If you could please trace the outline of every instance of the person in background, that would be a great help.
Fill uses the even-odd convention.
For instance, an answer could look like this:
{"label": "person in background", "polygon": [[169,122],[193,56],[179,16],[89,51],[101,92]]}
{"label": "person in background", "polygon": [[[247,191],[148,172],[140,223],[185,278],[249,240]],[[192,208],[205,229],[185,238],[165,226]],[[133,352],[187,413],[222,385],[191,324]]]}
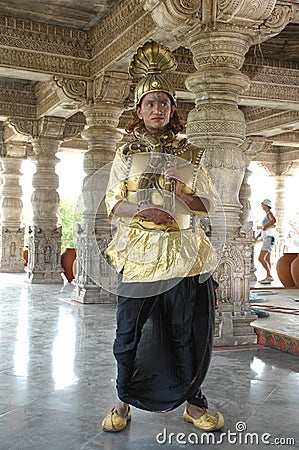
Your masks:
{"label": "person in background", "polygon": [[262,222],[262,225],[256,228],[262,231],[256,236],[255,241],[259,240],[260,237],[262,237],[262,247],[258,259],[266,271],[266,277],[259,282],[262,284],[270,284],[274,280],[271,274],[271,262],[270,260],[271,252],[274,246],[275,240],[275,227],[276,219],[271,210],[271,199],[264,199],[261,205],[266,214]]}
{"label": "person in background", "polygon": [[207,400],[200,388],[210,364],[214,331],[215,293],[217,286],[212,274],[217,264],[217,255],[203,229],[194,224],[194,216],[207,216],[213,209],[216,201],[214,189],[209,174],[200,161],[203,150],[192,145],[184,138],[176,137],[182,128],[176,109],[175,90],[165,74],[176,69],[176,63],[169,49],[153,41],[149,41],[138,49],[131,62],[129,71],[132,76],[142,77],[135,89],[135,111],[132,123],[126,128],[126,132],[133,134],[133,138],[117,151],[112,167],[106,195],[106,203],[109,217],[116,223],[116,231],[106,253],[119,276],[116,337],[114,343],[113,352],[117,362],[117,397],[115,405],[102,422],[103,431],[120,432],[126,428],[131,418],[130,405],[147,411],[165,412],[176,408],[185,402],[186,406],[183,418],[197,428],[208,431],[220,430],[225,424],[221,413],[211,415],[207,410]]}

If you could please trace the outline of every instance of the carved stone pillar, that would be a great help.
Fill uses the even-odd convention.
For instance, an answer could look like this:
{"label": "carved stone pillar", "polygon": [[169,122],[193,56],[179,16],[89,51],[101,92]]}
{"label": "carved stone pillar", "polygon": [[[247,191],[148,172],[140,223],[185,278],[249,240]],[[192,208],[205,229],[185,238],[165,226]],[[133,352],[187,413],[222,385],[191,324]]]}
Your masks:
{"label": "carved stone pillar", "polygon": [[240,211],[239,192],[245,169],[244,155],[240,146],[245,137],[245,122],[243,114],[238,108],[237,98],[239,93],[248,85],[250,79],[239,71],[245,55],[251,43],[250,37],[242,33],[236,28],[229,25],[221,24],[215,28],[195,33],[190,40],[190,48],[194,57],[194,61],[197,71],[187,78],[186,85],[196,95],[195,108],[189,114],[187,125],[187,134],[191,142],[206,149],[205,161],[210,170],[211,175],[225,211],[227,232],[229,237],[234,237],[240,228],[239,217]]}
{"label": "carved stone pillar", "polygon": [[275,258],[278,259],[284,252],[287,239],[287,231],[289,227],[288,222],[289,218],[286,206],[286,199],[288,196],[287,188],[288,180],[293,173],[293,169],[292,161],[284,163],[280,162],[281,156],[279,152],[279,148],[277,148],[278,152],[276,156],[276,161],[265,163],[264,161],[262,164],[271,176],[275,178],[275,192],[273,196],[274,204],[273,211],[276,218],[276,227],[277,241],[275,247]]}
{"label": "carved stone pillar", "polygon": [[2,182],[0,197],[1,201],[0,205],[1,209],[0,249],[0,272],[24,272],[24,259],[23,255],[24,239],[24,228],[21,228],[21,217],[23,204],[21,199],[22,193],[22,189],[19,183],[22,174],[20,170],[22,162],[26,155],[26,144],[22,143],[16,143],[12,144],[4,144],[1,160],[3,170],[1,174]]}
{"label": "carved stone pillar", "polygon": [[276,257],[282,256],[285,249],[285,244],[287,237],[286,233],[288,226],[287,227],[286,207],[285,209],[286,201],[286,182],[289,175],[281,175],[276,177],[276,185],[275,187],[276,191],[276,195],[274,207],[275,216],[277,220],[276,231],[278,235],[278,244],[276,247]]}
{"label": "carved stone pillar", "polygon": [[86,177],[83,182],[82,195],[84,207],[81,223],[78,227],[77,246],[77,264],[76,285],[73,295],[74,299],[82,303],[106,303],[115,302],[115,295],[117,282],[115,273],[107,263],[104,252],[111,238],[110,222],[107,217],[107,213],[104,201],[111,166],[110,162],[114,159],[116,145],[122,138],[122,133],[117,128],[119,120],[124,108],[123,103],[129,92],[129,77],[124,74],[108,73],[94,80],[94,100],[87,103],[81,108],[86,118],[86,126],[82,133],[82,137],[87,140],[88,148],[84,158],[84,169],[86,173]]}
{"label": "carved stone pillar", "polygon": [[250,200],[251,190],[250,185],[248,182],[248,180],[252,173],[248,168],[247,164],[246,167],[244,175],[239,194],[239,200],[242,206],[242,208],[240,216],[240,223],[243,225],[249,222],[251,218],[251,207]]}
{"label": "carved stone pillar", "polygon": [[253,318],[250,311],[249,298],[249,285],[252,249],[252,227],[246,227],[240,230],[240,208],[239,193],[246,166],[246,162],[241,145],[245,137],[245,122],[243,114],[238,108],[238,95],[248,86],[249,80],[240,70],[246,53],[252,41],[250,35],[243,33],[240,27],[224,24],[218,24],[193,35],[190,39],[190,46],[197,71],[187,78],[186,85],[196,96],[195,109],[190,112],[187,124],[187,134],[191,142],[206,149],[204,161],[209,170],[219,197],[219,202],[213,222],[214,244],[218,250],[219,262],[215,275],[220,284],[219,292],[220,302],[218,318],[220,322],[219,333],[215,338],[216,344],[230,343],[239,344],[255,342],[256,338],[250,325]]}
{"label": "carved stone pillar", "polygon": [[32,196],[33,220],[33,225],[29,230],[27,278],[27,282],[39,284],[44,283],[64,283],[61,274],[63,271],[61,264],[61,228],[57,228],[57,213],[59,205],[59,196],[57,189],[59,186],[59,178],[55,171],[55,167],[59,160],[56,156],[63,134],[65,119],[54,117],[45,117],[36,122],[36,128],[32,142],[35,155],[33,159],[36,165],[36,172],[34,173],[32,182],[34,190]]}

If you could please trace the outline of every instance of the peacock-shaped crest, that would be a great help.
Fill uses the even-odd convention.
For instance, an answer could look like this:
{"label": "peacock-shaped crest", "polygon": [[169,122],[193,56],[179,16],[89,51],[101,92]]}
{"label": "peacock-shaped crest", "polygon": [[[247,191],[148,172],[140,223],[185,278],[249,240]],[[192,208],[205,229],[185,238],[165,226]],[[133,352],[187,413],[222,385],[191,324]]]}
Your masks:
{"label": "peacock-shaped crest", "polygon": [[164,74],[174,71],[177,67],[177,63],[170,50],[163,45],[154,41],[147,41],[143,46],[138,48],[132,59],[130,63],[129,70],[129,74],[133,77],[139,78],[147,75],[155,73]]}
{"label": "peacock-shaped crest", "polygon": [[177,68],[177,63],[170,50],[163,45],[154,41],[148,41],[143,46],[138,48],[136,52],[133,56],[129,68],[129,74],[134,78],[140,78],[140,79],[135,88],[135,106],[139,105],[142,99],[147,93],[160,91],[165,92],[169,95],[173,103],[176,104],[175,90],[171,82],[167,77],[167,74],[173,71]]}

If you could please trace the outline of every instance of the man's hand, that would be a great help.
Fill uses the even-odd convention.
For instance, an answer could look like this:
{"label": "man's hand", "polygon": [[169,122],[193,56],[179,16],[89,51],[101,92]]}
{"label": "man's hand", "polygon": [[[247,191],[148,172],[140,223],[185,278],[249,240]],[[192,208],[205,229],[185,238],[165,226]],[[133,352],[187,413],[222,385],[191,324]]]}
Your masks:
{"label": "man's hand", "polygon": [[166,211],[162,209],[155,207],[149,207],[147,206],[143,208],[145,209],[140,209],[138,215],[143,218],[147,220],[151,221],[158,225],[170,225],[174,222],[174,218]]}
{"label": "man's hand", "polygon": [[168,161],[164,173],[168,179],[175,179],[176,183],[175,195],[183,201],[190,209],[194,211],[198,211],[207,212],[209,203],[205,199],[204,201],[198,197],[190,194],[187,194],[182,191],[182,187],[183,181],[177,169],[176,163],[172,161]]}
{"label": "man's hand", "polygon": [[182,192],[182,184],[183,182],[177,169],[177,166],[175,162],[171,161],[167,162],[166,167],[163,173],[168,179],[172,179],[176,181],[176,185],[175,194],[176,196],[180,197]]}

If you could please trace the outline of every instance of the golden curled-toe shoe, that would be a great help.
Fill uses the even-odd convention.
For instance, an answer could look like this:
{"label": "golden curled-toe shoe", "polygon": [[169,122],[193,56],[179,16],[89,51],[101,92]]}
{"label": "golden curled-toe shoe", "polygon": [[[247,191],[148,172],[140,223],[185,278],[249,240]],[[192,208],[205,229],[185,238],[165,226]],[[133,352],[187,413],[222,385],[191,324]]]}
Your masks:
{"label": "golden curled-toe shoe", "polygon": [[224,419],[223,415],[219,412],[217,412],[214,416],[210,414],[206,411],[203,415],[198,418],[193,417],[188,413],[187,408],[186,408],[183,414],[183,419],[193,424],[196,428],[207,431],[216,431],[222,429],[224,425]]}
{"label": "golden curled-toe shoe", "polygon": [[126,416],[127,417],[123,417],[118,414],[117,413],[115,408],[113,408],[110,413],[106,416],[102,422],[102,429],[105,431],[114,432],[118,432],[123,430],[127,427],[128,423],[131,419],[130,407]]}

